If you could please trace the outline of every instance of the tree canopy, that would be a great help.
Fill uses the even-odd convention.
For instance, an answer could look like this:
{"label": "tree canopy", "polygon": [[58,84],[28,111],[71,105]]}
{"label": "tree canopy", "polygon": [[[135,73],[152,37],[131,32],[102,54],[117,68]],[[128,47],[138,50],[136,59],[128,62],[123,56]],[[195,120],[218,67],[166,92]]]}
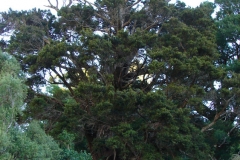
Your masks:
{"label": "tree canopy", "polygon": [[[165,0],[97,0],[93,3],[87,0],[78,0],[75,5],[69,0],[69,4],[60,8],[50,3],[49,7],[57,10],[57,16],[48,11],[34,9],[27,11],[10,11],[1,13],[0,33],[14,31],[9,42],[3,43],[2,48],[16,58],[27,77],[28,94],[25,100],[26,107],[19,123],[28,122],[33,118],[42,121],[45,126],[45,131],[59,141],[64,134],[63,130],[70,135],[74,135],[71,145],[76,151],[87,150],[91,153],[93,160],[108,159],[213,159],[213,157],[225,159],[236,153],[239,148],[235,142],[239,139],[238,125],[239,87],[239,33],[239,5],[237,1],[218,0],[214,3],[206,2],[195,8],[186,7],[185,3],[178,1],[174,5]],[[211,16],[216,5],[221,6],[215,20]],[[41,86],[47,86],[43,92]]]}

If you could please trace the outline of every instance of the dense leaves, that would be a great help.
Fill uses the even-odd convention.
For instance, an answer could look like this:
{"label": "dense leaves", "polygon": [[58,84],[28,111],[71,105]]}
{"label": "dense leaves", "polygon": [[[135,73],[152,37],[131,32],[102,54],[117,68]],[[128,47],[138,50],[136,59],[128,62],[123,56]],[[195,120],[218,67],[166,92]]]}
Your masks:
{"label": "dense leaves", "polygon": [[[22,69],[28,76],[27,84],[29,88],[23,119],[27,121],[33,118],[39,120],[45,124],[45,130],[60,142],[64,151],[60,154],[65,158],[79,156],[80,150],[88,149],[94,160],[105,159],[208,159],[215,157],[219,159],[229,157],[236,152],[237,145],[233,139],[238,139],[237,122],[239,99],[239,62],[232,62],[239,59],[239,32],[239,7],[236,1],[218,1],[214,4],[206,1],[196,8],[187,8],[184,3],[178,1],[173,5],[164,0],[98,0],[94,3],[78,0],[77,4],[71,6],[71,0],[68,6],[59,8],[50,4],[50,7],[58,11],[58,16],[52,15],[50,11],[33,10],[17,12],[11,10],[7,13],[2,13],[1,33],[14,30],[10,40],[4,48],[17,58],[21,65]],[[215,21],[211,16],[214,10],[215,4],[220,6],[220,10],[217,14]],[[41,85],[45,87],[46,92],[40,90]],[[227,154],[221,154],[224,149]]]}
{"label": "dense leaves", "polygon": [[0,105],[0,138],[0,158],[5,160],[10,159],[17,159],[21,160],[26,159],[56,159],[60,158],[60,154],[61,150],[58,146],[58,144],[54,141],[52,137],[46,135],[44,131],[37,122],[32,122],[28,127],[28,124],[20,125],[16,123],[17,117],[21,115],[24,107],[23,101],[26,95],[26,87],[23,83],[23,76],[20,71],[20,67],[18,63],[15,58],[5,53],[0,52],[0,60],[1,58],[0,69],[1,72],[0,77],[0,88],[1,92],[0,97],[1,102]]}

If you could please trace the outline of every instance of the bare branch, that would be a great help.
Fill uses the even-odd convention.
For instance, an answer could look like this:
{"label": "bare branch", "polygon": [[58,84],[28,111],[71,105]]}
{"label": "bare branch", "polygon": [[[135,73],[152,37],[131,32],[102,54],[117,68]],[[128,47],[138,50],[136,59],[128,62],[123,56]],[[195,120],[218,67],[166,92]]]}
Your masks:
{"label": "bare branch", "polygon": [[59,73],[55,68],[50,69],[53,71],[64,84],[69,90],[72,95],[74,96],[74,94],[73,90],[69,84],[64,77],[60,74]]}
{"label": "bare branch", "polygon": [[[59,2],[60,1],[56,0],[56,6],[53,5],[50,0],[48,0],[49,4],[50,5],[43,5],[46,7],[54,9],[54,10],[59,11]],[[69,0],[69,2],[66,6],[66,7],[70,7],[72,5],[73,1],[74,0]],[[64,1],[63,4],[63,6],[65,6],[65,2],[67,1]]]}
{"label": "bare branch", "polygon": [[53,5],[50,1],[51,0],[48,0],[48,1],[50,5],[43,5],[46,7],[51,8],[57,11],[59,11],[58,4],[58,0],[56,0],[56,6]]}
{"label": "bare branch", "polygon": [[141,2],[141,0],[139,0],[133,4],[132,5],[127,7],[126,9],[132,8],[134,6]]}
{"label": "bare branch", "polygon": [[227,139],[234,130],[238,127],[239,127],[239,124],[236,125],[229,131],[227,135],[224,139],[223,142],[217,147],[221,147],[224,143],[225,144]]}
{"label": "bare branch", "polygon": [[213,126],[220,117],[223,113],[224,115],[224,113],[230,102],[235,96],[234,94],[232,97],[227,100],[225,100],[226,102],[224,106],[220,112],[216,113],[216,114],[213,121],[209,124],[201,129],[201,132],[204,132],[208,129]]}
{"label": "bare branch", "polygon": [[126,27],[125,26],[129,25],[131,21],[130,20],[130,19],[122,25],[122,28]]}
{"label": "bare branch", "polygon": [[100,8],[98,7],[93,3],[92,3],[87,0],[83,0],[83,1],[91,6],[93,6],[97,8]]}
{"label": "bare branch", "polygon": [[69,2],[67,6],[65,7],[70,7],[72,3],[72,0],[69,0]]}
{"label": "bare branch", "polygon": [[56,8],[58,8],[58,0],[56,0]]}
{"label": "bare branch", "polygon": [[102,74],[98,71],[97,72],[100,76],[103,81],[103,82],[106,86],[107,82]]}

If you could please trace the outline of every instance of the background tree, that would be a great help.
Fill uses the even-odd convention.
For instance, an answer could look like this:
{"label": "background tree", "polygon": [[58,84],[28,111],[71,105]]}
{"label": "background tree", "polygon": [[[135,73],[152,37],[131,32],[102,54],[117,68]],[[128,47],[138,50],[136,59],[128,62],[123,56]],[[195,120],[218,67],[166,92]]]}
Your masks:
{"label": "background tree", "polygon": [[218,50],[220,54],[220,57],[216,64],[217,65],[225,69],[227,76],[222,79],[217,81],[218,87],[216,87],[216,90],[212,90],[211,94],[209,95],[211,103],[211,110],[208,115],[212,115],[212,122],[207,126],[206,126],[208,134],[206,135],[210,141],[209,140],[210,144],[215,144],[215,157],[218,159],[228,159],[233,154],[238,153],[239,149],[238,144],[235,142],[239,141],[239,133],[238,128],[239,124],[238,120],[239,112],[239,102],[237,97],[239,96],[239,87],[238,83],[239,79],[239,28],[239,2],[234,0],[227,1],[225,0],[216,0],[215,3],[219,8],[219,10],[216,15],[215,22],[217,29],[216,37],[217,39]]}
{"label": "background tree", "polygon": [[227,64],[237,59],[239,60],[240,52],[239,45],[240,36],[239,38],[240,32],[240,26],[239,28],[240,20],[240,14],[239,5],[238,1],[234,0],[229,1],[221,0],[216,0],[215,2],[217,6],[221,9],[217,12],[216,23],[218,27],[217,37],[218,47],[219,50],[221,54],[221,62],[219,63]]}
{"label": "background tree", "polygon": [[15,58],[5,53],[0,52],[0,91],[1,89],[0,98],[0,159],[17,159],[21,160],[26,159],[56,159],[60,158],[60,154],[61,150],[58,146],[58,144],[54,141],[52,137],[46,135],[44,131],[37,122],[33,122],[28,126],[26,127],[18,125],[16,121],[18,115],[22,114],[21,110],[22,111],[25,106],[23,102],[26,95],[26,87],[23,82],[23,75],[20,69],[19,63],[17,62]]}

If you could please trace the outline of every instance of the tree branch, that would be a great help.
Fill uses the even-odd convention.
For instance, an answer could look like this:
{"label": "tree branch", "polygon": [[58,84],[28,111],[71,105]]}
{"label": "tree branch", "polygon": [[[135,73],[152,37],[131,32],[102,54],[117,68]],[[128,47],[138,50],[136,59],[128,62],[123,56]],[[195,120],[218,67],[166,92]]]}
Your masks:
{"label": "tree branch", "polygon": [[141,2],[141,0],[139,0],[133,4],[132,5],[127,7],[126,9],[132,8],[134,6]]}
{"label": "tree branch", "polygon": [[94,4],[90,2],[87,0],[83,0],[83,1],[91,6],[93,6],[97,8],[100,8],[98,7]]}
{"label": "tree branch", "polygon": [[[56,6],[53,5],[50,1],[51,0],[48,0],[49,4],[50,5],[43,5],[46,7],[51,8],[57,11],[59,11],[59,4],[58,0],[56,0]],[[69,2],[66,6],[66,7],[70,7],[72,4],[73,0],[69,0]],[[65,1],[63,4],[64,7],[65,3]]]}
{"label": "tree branch", "polygon": [[69,2],[67,6],[65,7],[70,7],[71,3],[72,5],[72,0],[69,0]]}
{"label": "tree branch", "polygon": [[204,132],[215,124],[216,122],[225,111],[228,106],[229,102],[236,96],[234,95],[226,101],[226,103],[220,112],[216,113],[216,114],[213,121],[209,124],[201,129],[201,132]]}
{"label": "tree branch", "polygon": [[219,145],[217,146],[220,147],[224,144],[225,144],[225,143],[227,139],[230,135],[239,125],[238,123],[237,125],[236,125],[229,131],[227,135],[224,139],[222,143]]}
{"label": "tree branch", "polygon": [[57,11],[59,11],[58,4],[58,0],[56,0],[56,6],[53,5],[50,1],[51,0],[48,0],[48,1],[50,5],[43,5],[46,7],[51,8]]}
{"label": "tree branch", "polygon": [[74,96],[74,92],[70,85],[69,84],[64,78],[65,77],[63,77],[57,72],[55,68],[52,68],[52,71],[61,79],[64,84],[69,90],[72,96]]}

